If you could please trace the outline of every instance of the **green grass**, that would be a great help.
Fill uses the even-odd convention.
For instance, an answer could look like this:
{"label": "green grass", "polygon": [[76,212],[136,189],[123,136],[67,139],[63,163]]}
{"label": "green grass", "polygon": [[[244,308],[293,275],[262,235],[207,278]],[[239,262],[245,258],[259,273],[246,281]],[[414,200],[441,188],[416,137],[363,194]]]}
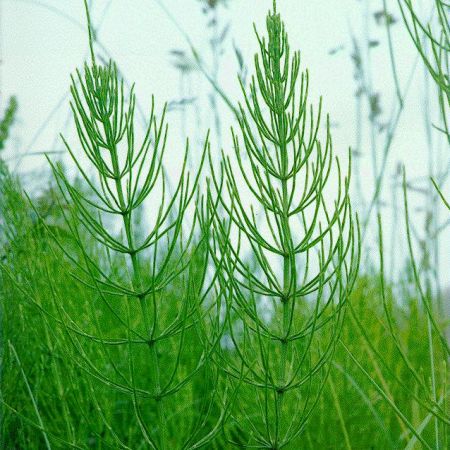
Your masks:
{"label": "green grass", "polygon": [[[119,386],[124,384],[120,372],[128,374],[129,350],[127,345],[108,345],[93,340],[89,335],[102,336],[105,341],[124,337],[115,314],[125,313],[126,306],[111,299],[112,312],[84,286],[74,282],[70,274],[73,266],[66,262],[45,229],[39,228],[31,219],[33,211],[17,192],[12,191],[15,202],[22,201],[21,217],[12,224],[18,237],[12,242],[2,266],[3,340],[2,381],[2,448],[45,448],[47,438],[53,448],[147,448],[134,411],[132,395],[121,391]],[[362,449],[405,448],[413,438],[413,433],[375,386],[375,382],[431,448],[435,448],[433,417],[429,415],[431,368],[429,362],[427,317],[412,283],[405,277],[404,287],[396,294],[386,285],[387,306],[398,339],[413,369],[423,383],[419,383],[401,357],[390,334],[383,304],[379,276],[373,273],[360,276],[353,292],[334,357],[324,389],[303,434],[287,448]],[[211,392],[218,387],[205,381],[205,372],[199,372],[191,384],[166,406],[174,420],[167,433],[173,437],[170,448],[178,448],[180,431],[189,429],[191,420],[201,417],[203,400],[217,393],[204,429],[212,429],[220,417],[222,392]],[[438,399],[440,409],[438,425],[440,448],[445,448],[448,441],[448,415],[446,379],[446,355],[439,340],[433,337]],[[204,448],[235,448],[226,439],[246,441],[251,430],[230,418],[213,442]],[[144,349],[135,351],[137,385],[145,387],[148,359]],[[246,404],[247,415],[260,415],[251,388],[239,389],[238,404]],[[193,334],[186,345],[188,358],[181,362],[182,370],[188,371],[202,344]],[[147,424],[155,423],[155,412],[150,403],[142,401],[141,406]],[[161,298],[161,305],[170,303],[178,292],[169,290]],[[168,360],[175,352],[166,346]],[[290,407],[295,408],[299,399],[293,398]],[[371,378],[364,374],[358,363]]]}
{"label": "green grass", "polygon": [[[447,320],[441,308],[442,300],[433,285],[433,271],[415,257],[405,174],[403,178],[404,224],[399,232],[407,250],[405,267],[395,286],[386,273],[382,218],[378,215],[378,253],[370,255],[370,263],[359,269],[362,246],[357,218],[350,204],[350,171],[346,175],[333,155],[330,127],[320,134],[321,102],[309,109],[307,73],[301,73],[299,53],[290,52],[287,35],[275,4],[267,19],[267,37],[257,35],[260,51],[249,96],[244,95],[243,106],[233,107],[237,122],[232,134],[235,153],[216,166],[206,133],[200,167],[188,174],[188,144],[176,187],[169,192],[163,167],[167,131],[164,107],[159,114],[154,100],[142,142],[134,136],[135,90],[126,90],[113,62],[103,66],[96,63],[90,26],[91,62],[72,78],[72,109],[79,142],[63,141],[79,172],[75,180],[70,179],[61,165],[50,161],[55,186],[38,197],[28,197],[0,159],[1,447],[7,449],[196,449],[260,448],[265,449],[447,449],[450,437]],[[1,151],[15,116],[14,99],[1,124]],[[249,192],[253,197],[251,208],[244,199]],[[77,163],[79,151],[85,153],[84,163]],[[209,168],[201,167],[209,155]]]}

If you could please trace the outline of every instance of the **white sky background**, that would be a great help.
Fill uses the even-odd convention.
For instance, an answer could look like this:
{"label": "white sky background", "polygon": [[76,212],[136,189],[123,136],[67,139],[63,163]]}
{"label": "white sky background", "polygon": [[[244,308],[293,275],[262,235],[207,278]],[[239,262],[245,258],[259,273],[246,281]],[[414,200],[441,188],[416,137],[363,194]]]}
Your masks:
{"label": "white sky background", "polygon": [[[40,175],[49,169],[43,156],[26,156],[19,160],[18,154],[63,149],[58,134],[62,130],[74,144],[73,128],[68,109],[69,76],[87,57],[87,38],[82,0],[0,0],[1,28],[1,50],[0,109],[4,108],[6,98],[15,94],[19,103],[19,119],[5,156],[11,167],[27,177],[31,190],[46,187],[45,177]],[[345,160],[348,147],[356,144],[356,124],[354,68],[350,55],[352,51],[352,33],[358,39],[368,37],[381,43],[371,51],[371,65],[374,90],[381,93],[382,120],[388,121],[395,102],[395,93],[387,43],[385,27],[376,24],[372,14],[383,9],[383,0],[279,0],[278,5],[286,24],[292,49],[301,49],[303,68],[308,67],[310,74],[310,100],[315,104],[321,94],[324,99],[324,111],[330,112],[335,153]],[[171,62],[170,50],[176,49],[189,50],[185,40],[156,0],[94,0],[92,14],[94,27],[102,20],[98,39],[117,62],[126,79],[136,82],[138,101],[147,110],[153,92],[160,107],[166,101],[180,99],[180,75]],[[399,20],[392,28],[394,47],[400,84],[404,90],[410,76],[414,74],[389,155],[382,198],[387,205],[382,209],[387,245],[394,221],[392,213],[392,176],[399,161],[405,165],[409,180],[427,176],[429,148],[426,136],[425,117],[427,108],[437,124],[436,103],[432,84],[430,84],[430,103],[427,107],[424,71],[402,22],[396,0],[389,0],[388,9]],[[230,21],[231,26],[220,64],[219,82],[223,89],[235,100],[241,100],[236,75],[238,67],[232,44],[233,40],[242,52],[252,74],[252,57],[257,47],[252,26],[254,21],[260,33],[264,33],[264,17],[273,0],[229,0],[228,7],[219,9],[219,20],[222,27]],[[209,33],[199,0],[160,0],[189,36],[207,64],[211,63]],[[187,132],[193,139],[193,148],[201,137],[195,125],[199,114],[204,135],[208,126],[213,127],[212,115],[208,108],[207,95],[212,89],[200,73],[191,75],[191,95],[200,97],[196,104],[186,109]],[[364,127],[359,160],[365,197],[369,199],[374,189],[370,149],[371,143],[368,130]],[[181,155],[182,115],[174,110],[169,116],[172,134],[170,150],[172,169],[176,171],[177,155]],[[435,168],[448,164],[450,152],[436,130],[432,132]],[[411,193],[413,224],[421,232],[425,216],[418,210],[426,203],[423,196]],[[441,268],[450,268],[450,242],[448,229],[441,236]],[[229,126],[234,120],[222,102],[220,113],[222,119],[225,151],[229,151]],[[396,249],[397,264],[404,256],[404,224],[401,218],[394,231],[397,241],[403,241]],[[386,135],[381,133],[377,138],[380,159]],[[450,284],[449,270],[441,269],[443,285]],[[432,0],[422,0],[423,11],[431,11]],[[425,179],[414,186],[427,187],[429,182]],[[443,210],[440,219],[441,224],[448,218]],[[330,55],[329,50],[343,47],[336,54]],[[64,16],[56,14],[52,8],[58,9]],[[366,8],[371,14],[364,19]],[[213,140],[213,152],[218,145]],[[450,192],[447,184],[443,192]]]}

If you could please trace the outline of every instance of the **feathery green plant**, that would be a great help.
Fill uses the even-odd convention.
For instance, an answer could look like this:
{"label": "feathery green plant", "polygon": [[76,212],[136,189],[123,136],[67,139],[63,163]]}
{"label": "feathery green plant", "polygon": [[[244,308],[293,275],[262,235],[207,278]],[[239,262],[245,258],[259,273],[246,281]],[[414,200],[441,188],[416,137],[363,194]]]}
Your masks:
{"label": "feathery green plant", "polygon": [[[211,438],[215,432],[201,426],[206,419],[192,414],[186,415],[186,422],[193,421],[183,437],[173,432],[175,428],[181,433],[182,416],[172,414],[166,405],[201,371],[209,384],[216,381],[213,368],[205,369],[211,348],[202,345],[188,371],[181,364],[188,334],[194,334],[202,343],[203,321],[205,311],[201,309],[203,280],[207,261],[201,241],[196,243],[196,215],[190,227],[186,227],[185,215],[195,195],[208,143],[207,137],[197,174],[192,177],[186,169],[189,145],[187,145],[178,182],[172,195],[167,194],[167,181],[162,162],[167,145],[168,133],[164,108],[160,119],[156,118],[154,98],[141,145],[136,144],[134,118],[136,101],[133,87],[126,98],[123,81],[119,79],[115,65],[111,62],[106,66],[97,65],[91,39],[92,64],[72,78],[72,109],[80,146],[87,161],[84,165],[79,155],[63,137],[64,143],[89,193],[85,192],[72,183],[58,164],[51,163],[54,175],[67,203],[73,205],[69,213],[64,213],[67,226],[83,258],[77,261],[55,235],[61,247],[75,266],[74,277],[96,294],[113,312],[118,305],[110,303],[110,297],[121,298],[123,303],[114,314],[122,327],[122,339],[114,340],[100,334],[94,338],[101,344],[128,345],[129,373],[117,372],[118,378],[104,374],[84,355],[81,344],[75,344],[87,370],[105,383],[129,394],[133,400],[136,418],[147,446],[154,449],[195,448]],[[150,202],[150,223],[145,222],[145,235],[138,234],[138,219],[146,203]],[[161,292],[175,286],[179,291],[167,305],[162,304]],[[112,253],[122,255],[125,264],[119,273],[112,263]],[[148,371],[145,385],[139,385],[135,374],[138,369]],[[88,253],[83,234],[98,244],[93,248],[97,255]],[[207,398],[202,400],[206,413],[210,408]],[[156,410],[156,417],[150,414],[152,410]],[[159,191],[160,200],[154,200]],[[115,364],[111,353],[110,363]],[[119,225],[120,232],[113,231]]]}
{"label": "feathery green plant", "polygon": [[[417,51],[424,63],[427,70],[437,86],[439,110],[441,114],[442,124],[438,129],[444,133],[449,144],[450,142],[450,126],[448,120],[450,106],[450,5],[443,0],[434,0],[433,11],[435,13],[436,19],[434,26],[421,19],[411,0],[398,0],[399,5],[404,23]],[[448,175],[448,171],[440,177],[441,179],[436,181],[432,179],[433,183],[444,203],[448,208],[448,203],[438,186]]]}
{"label": "feathery green plant", "polygon": [[[331,136],[327,119],[325,145],[318,138],[322,108],[320,102],[317,114],[308,104],[308,73],[300,74],[300,56],[298,52],[291,54],[286,31],[275,6],[267,17],[268,40],[257,35],[261,53],[254,58],[256,74],[251,81],[249,94],[242,88],[246,105],[239,107],[239,126],[242,139],[232,130],[236,164],[228,157],[224,157],[218,174],[210,154],[211,178],[207,207],[202,204],[204,220],[213,217],[211,251],[218,270],[218,294],[227,303],[225,344],[219,353],[218,360],[237,392],[232,415],[232,426],[237,430],[228,437],[233,444],[250,448],[298,448],[298,440],[325,384],[330,362],[337,342],[344,314],[344,307],[356,277],[359,259],[358,228],[352,215],[349,196],[349,177],[342,182],[339,161],[333,161]],[[333,168],[337,168],[334,205],[326,200],[328,181],[332,179]]]}
{"label": "feathery green plant", "polygon": [[[443,130],[447,136],[448,141],[450,142],[450,132],[448,120],[448,112],[450,104],[450,21],[450,5],[443,0],[434,0],[433,11],[436,17],[436,29],[430,24],[421,19],[411,0],[398,0],[398,2],[405,25],[410,36],[428,71],[438,87],[439,99],[439,103],[443,124]],[[426,43],[430,46],[428,50]]]}
{"label": "feathery green plant", "polygon": [[[135,90],[127,91],[113,63],[97,65],[91,38],[91,63],[72,78],[72,107],[79,145],[65,144],[78,172],[74,181],[60,164],[51,163],[60,192],[47,191],[31,209],[13,176],[0,179],[0,291],[2,319],[1,390],[1,446],[8,448],[152,448],[156,449],[299,448],[448,448],[448,345],[444,334],[445,321],[435,313],[433,290],[413,253],[411,221],[404,182],[406,233],[409,261],[403,289],[391,286],[385,276],[383,238],[379,218],[380,270],[372,266],[356,281],[360,250],[358,224],[349,205],[349,179],[342,176],[338,159],[334,160],[328,119],[324,139],[320,141],[322,106],[315,110],[308,103],[308,73],[300,73],[300,54],[291,52],[286,33],[275,4],[267,19],[268,39],[257,36],[260,49],[249,94],[241,81],[245,101],[238,108],[218,89],[236,114],[240,131],[232,131],[234,157],[223,157],[217,170],[212,150],[208,154],[212,174],[202,201],[194,205],[209,144],[205,142],[197,173],[189,176],[187,147],[176,186],[171,190],[162,161],[169,143],[164,111],[158,120],[154,100],[144,133],[134,129]],[[232,393],[225,402],[222,389]],[[205,2],[215,9],[219,2]],[[55,203],[61,208],[46,208]]]}

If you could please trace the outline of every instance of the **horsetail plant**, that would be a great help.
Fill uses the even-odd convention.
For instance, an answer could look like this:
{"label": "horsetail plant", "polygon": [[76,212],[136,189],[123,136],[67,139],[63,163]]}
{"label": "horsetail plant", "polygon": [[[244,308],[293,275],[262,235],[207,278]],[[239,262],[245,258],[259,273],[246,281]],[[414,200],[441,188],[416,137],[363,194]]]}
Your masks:
{"label": "horsetail plant", "polygon": [[[39,448],[208,449],[251,448],[282,449],[362,448],[449,449],[448,322],[441,307],[440,264],[429,248],[447,224],[434,230],[436,208],[427,208],[424,238],[414,224],[405,171],[397,170],[403,192],[405,265],[395,282],[387,275],[382,215],[378,212],[378,258],[367,255],[369,263],[355,283],[361,248],[357,218],[353,216],[349,196],[350,172],[345,178],[334,155],[328,120],[324,123],[321,103],[313,109],[308,100],[309,73],[301,73],[299,52],[292,52],[275,3],[267,19],[268,38],[257,35],[260,53],[255,59],[255,74],[249,87],[244,79],[247,65],[238,51],[243,104],[235,106],[206,67],[187,34],[194,64],[236,116],[239,125],[231,132],[234,154],[216,161],[207,138],[198,156],[199,168],[190,176],[188,146],[181,155],[180,173],[174,184],[164,167],[170,145],[166,116],[171,104],[158,115],[155,100],[143,130],[134,122],[137,103],[133,88],[127,88],[114,64],[95,57],[93,45],[98,45],[89,26],[91,62],[72,77],[72,108],[79,144],[64,139],[76,177],[68,173],[61,164],[50,162],[60,190],[51,187],[27,202],[20,181],[1,159],[15,117],[17,102],[12,98],[0,124],[0,448]],[[435,128],[448,134],[448,24],[445,1],[434,0],[435,22],[426,23],[411,0],[398,0],[405,24],[430,77],[436,82],[442,122]],[[374,19],[385,22],[399,110],[386,133],[389,148],[405,101],[397,76],[390,27],[395,21],[385,3]],[[433,183],[446,208],[450,205],[443,188],[447,170],[436,176]],[[203,165],[209,153],[211,176],[201,197]],[[212,12],[226,1],[201,1]],[[394,219],[392,240],[402,236]],[[378,95],[370,99],[375,120]],[[365,223],[379,194],[378,183]],[[359,70],[360,55],[356,45],[354,58]],[[367,49],[378,44],[367,37]],[[415,237],[422,256],[416,257]],[[434,205],[433,195],[426,189],[425,193]]]}
{"label": "horsetail plant", "polygon": [[[256,33],[260,51],[254,60],[256,74],[252,79],[248,94],[241,83],[245,105],[240,105],[238,117],[240,136],[232,129],[235,160],[224,156],[219,170],[214,168],[214,162],[210,154],[211,177],[207,199],[202,205],[202,217],[207,225],[211,217],[213,223],[210,242],[211,254],[218,268],[218,294],[226,300],[226,331],[217,358],[237,392],[228,434],[229,441],[236,446],[273,449],[298,448],[298,440],[326,382],[329,366],[339,335],[346,303],[355,281],[359,264],[359,245],[358,226],[352,214],[349,196],[349,176],[342,181],[339,161],[334,159],[328,118],[324,146],[319,139],[322,106],[320,101],[317,113],[308,104],[308,73],[300,73],[300,53],[291,53],[286,30],[274,3],[273,10],[267,17],[267,40]],[[337,180],[334,190],[336,198],[331,207],[326,200],[327,185],[334,175]]]}
{"label": "horsetail plant", "polygon": [[[72,110],[79,142],[85,162],[63,137],[64,143],[88,192],[69,180],[61,166],[51,162],[53,173],[67,204],[71,204],[70,213],[63,211],[72,239],[83,256],[80,262],[56,235],[56,240],[75,266],[73,276],[83,285],[93,291],[94,299],[103,302],[117,320],[120,336],[113,335],[101,321],[100,312],[92,308],[97,335],[87,334],[66,311],[54,280],[53,293],[65,327],[80,359],[80,366],[95,378],[119,392],[128,394],[132,401],[138,426],[142,436],[142,445],[154,449],[196,448],[207,443],[219,428],[214,423],[208,427],[209,413],[215,402],[216,371],[209,364],[209,354],[212,350],[203,338],[208,310],[201,307],[204,297],[201,292],[206,271],[207,253],[196,233],[197,214],[192,215],[191,226],[186,226],[186,214],[196,194],[208,144],[206,137],[198,172],[193,177],[187,170],[189,143],[187,143],[179,178],[170,196],[163,161],[168,139],[168,126],[165,120],[165,107],[159,120],[155,112],[155,102],[152,97],[150,116],[140,146],[136,143],[134,119],[136,100],[133,86],[127,97],[115,64],[97,65],[91,37],[90,44],[92,63],[71,78]],[[83,351],[82,337],[98,342],[108,367],[114,367],[113,377]],[[203,397],[193,399],[188,395],[180,398],[181,392],[200,372],[203,379]],[[116,345],[128,347],[128,367],[114,360],[114,349]],[[174,402],[182,403],[190,400],[196,403],[195,412],[186,413],[182,408],[173,408]],[[149,205],[151,223],[141,223]],[[196,347],[194,351],[189,347],[189,362],[184,354],[188,342]],[[113,432],[118,447],[129,448]],[[97,242],[90,252],[88,241]],[[89,27],[89,11],[85,1]],[[117,260],[124,263],[117,268]],[[169,297],[160,294],[169,291]]]}
{"label": "horsetail plant", "polygon": [[448,110],[450,103],[450,79],[449,75],[450,67],[450,22],[449,7],[448,3],[443,0],[434,0],[432,10],[436,19],[434,24],[428,23],[421,19],[415,6],[411,0],[398,0],[399,7],[407,30],[417,51],[421,58],[427,70],[436,84],[438,91],[438,97],[439,107],[442,119],[442,126],[438,129],[445,133],[448,142],[450,142],[450,132],[448,120]]}

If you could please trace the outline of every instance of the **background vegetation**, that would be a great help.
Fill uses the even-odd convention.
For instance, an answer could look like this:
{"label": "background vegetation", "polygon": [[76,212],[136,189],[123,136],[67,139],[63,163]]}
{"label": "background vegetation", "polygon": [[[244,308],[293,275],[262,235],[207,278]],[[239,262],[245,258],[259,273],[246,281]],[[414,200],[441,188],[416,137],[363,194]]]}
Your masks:
{"label": "background vegetation", "polygon": [[[161,99],[152,100],[151,111],[142,110],[145,127],[140,129],[141,105],[115,63],[102,60],[103,50],[87,14],[90,49],[88,61],[71,79],[71,109],[77,135],[61,139],[70,160],[48,153],[52,182],[36,196],[13,166],[0,159],[1,443],[3,449],[77,448],[184,449],[198,448],[337,449],[445,449],[449,447],[448,360],[448,269],[441,266],[439,248],[448,242],[449,197],[445,190],[449,164],[449,6],[442,0],[433,1],[431,17],[421,15],[410,0],[399,0],[394,14],[383,1],[370,15],[384,27],[396,98],[391,119],[385,124],[379,96],[371,84],[370,49],[378,45],[368,36],[353,39],[352,55],[356,87],[356,100],[361,135],[347,165],[333,157],[332,128],[319,99],[308,98],[309,76],[278,14],[284,3],[270,4],[265,30],[257,28],[258,59],[246,61],[236,43],[232,43],[242,92],[238,100],[227,93],[218,76],[228,32],[220,17],[225,1],[201,1],[209,35],[211,64],[186,35],[186,49],[171,54],[182,79],[194,70],[208,81],[212,131],[190,117],[195,100],[187,95],[164,107]],[[429,175],[421,187],[399,166],[392,185],[392,223],[388,223],[382,198],[387,160],[405,100],[392,43],[394,26],[406,29],[428,76],[429,96],[440,116],[435,120],[425,114],[426,130],[444,140],[446,152],[440,164],[429,139]],[[169,133],[167,111],[179,107],[183,122],[183,145],[176,148],[176,174],[167,174]],[[20,105],[11,97],[0,115],[0,155],[5,155]],[[370,153],[374,187],[368,199],[357,152]],[[421,227],[410,197],[418,192],[425,197],[425,219]],[[231,123],[224,123],[222,110],[229,110]],[[386,229],[396,234],[387,242]]]}

